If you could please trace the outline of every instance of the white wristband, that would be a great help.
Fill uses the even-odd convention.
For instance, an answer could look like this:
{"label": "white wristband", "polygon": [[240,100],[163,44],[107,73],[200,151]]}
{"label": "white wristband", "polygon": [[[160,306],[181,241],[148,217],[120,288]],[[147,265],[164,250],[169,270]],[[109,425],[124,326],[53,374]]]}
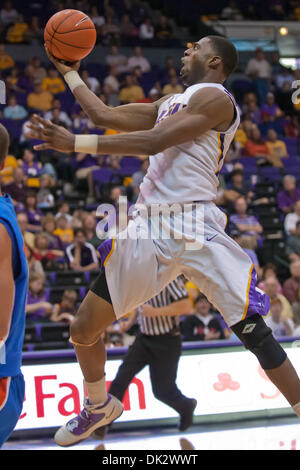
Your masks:
{"label": "white wristband", "polygon": [[64,78],[70,89],[73,92],[75,88],[82,85],[86,86],[85,82],[81,79],[77,71],[69,71],[71,72],[67,72],[64,76]]}
{"label": "white wristband", "polygon": [[1,339],[0,340],[0,350],[5,343],[5,341]]}
{"label": "white wristband", "polygon": [[98,135],[76,135],[75,138],[75,152],[93,154],[97,154],[98,146]]}

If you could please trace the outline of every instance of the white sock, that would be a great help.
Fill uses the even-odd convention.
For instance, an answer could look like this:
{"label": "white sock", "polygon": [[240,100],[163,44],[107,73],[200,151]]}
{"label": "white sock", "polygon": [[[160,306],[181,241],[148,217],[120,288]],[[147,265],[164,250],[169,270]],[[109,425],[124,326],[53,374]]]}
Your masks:
{"label": "white sock", "polygon": [[92,382],[90,383],[85,381],[85,385],[86,384],[89,401],[92,404],[102,404],[106,402],[108,398],[106,389],[106,385],[105,376],[103,378],[96,382]]}
{"label": "white sock", "polygon": [[293,409],[299,418],[300,418],[300,402],[296,404],[293,406]]}

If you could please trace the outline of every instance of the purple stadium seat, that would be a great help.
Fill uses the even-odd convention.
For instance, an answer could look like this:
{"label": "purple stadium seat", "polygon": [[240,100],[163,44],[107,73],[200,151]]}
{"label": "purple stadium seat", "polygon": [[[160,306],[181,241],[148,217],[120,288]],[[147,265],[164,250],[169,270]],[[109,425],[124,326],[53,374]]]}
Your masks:
{"label": "purple stadium seat", "polygon": [[102,168],[98,170],[94,170],[92,174],[93,174],[93,179],[95,183],[98,187],[100,189],[103,183],[110,183],[115,175],[115,172],[109,169],[103,168]]}
{"label": "purple stadium seat", "polygon": [[285,142],[287,149],[287,151],[290,157],[296,156],[298,153],[297,148],[298,150],[298,146],[297,139],[295,138],[289,137],[285,137],[281,139]]}
{"label": "purple stadium seat", "polygon": [[138,158],[132,157],[128,157],[126,156],[122,158],[120,163],[121,169],[122,170],[126,170],[131,174],[132,174],[140,169],[141,165],[141,160]]}
{"label": "purple stadium seat", "polygon": [[10,134],[13,139],[17,139],[20,137],[22,130],[23,123],[27,120],[26,119],[18,120],[8,119],[2,118],[1,120],[0,118],[0,123],[5,127]]}

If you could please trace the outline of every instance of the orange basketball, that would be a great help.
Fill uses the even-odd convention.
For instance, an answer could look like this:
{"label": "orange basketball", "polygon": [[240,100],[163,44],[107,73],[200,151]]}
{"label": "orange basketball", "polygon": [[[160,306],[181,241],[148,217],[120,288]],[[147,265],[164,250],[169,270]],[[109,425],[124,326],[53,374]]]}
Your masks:
{"label": "orange basketball", "polygon": [[82,59],[90,53],[94,47],[96,40],[96,30],[93,22],[86,14],[80,11],[72,9],[60,11],[52,16],[47,23],[44,32],[44,37],[45,43],[50,53],[56,58],[68,62],[74,62]]}

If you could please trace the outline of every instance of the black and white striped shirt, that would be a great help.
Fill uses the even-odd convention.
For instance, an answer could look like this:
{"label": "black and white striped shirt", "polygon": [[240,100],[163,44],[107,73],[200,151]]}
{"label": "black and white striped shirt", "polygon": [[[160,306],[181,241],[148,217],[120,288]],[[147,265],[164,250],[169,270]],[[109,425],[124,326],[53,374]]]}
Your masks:
{"label": "black and white striped shirt", "polygon": [[[157,335],[161,335],[171,333],[179,333],[180,315],[171,316],[144,317],[141,313],[141,308],[139,308],[137,318],[141,333],[152,336]],[[181,276],[173,281],[168,285],[156,296],[147,302],[155,308],[167,306],[174,302],[187,298],[188,298],[188,294]]]}

